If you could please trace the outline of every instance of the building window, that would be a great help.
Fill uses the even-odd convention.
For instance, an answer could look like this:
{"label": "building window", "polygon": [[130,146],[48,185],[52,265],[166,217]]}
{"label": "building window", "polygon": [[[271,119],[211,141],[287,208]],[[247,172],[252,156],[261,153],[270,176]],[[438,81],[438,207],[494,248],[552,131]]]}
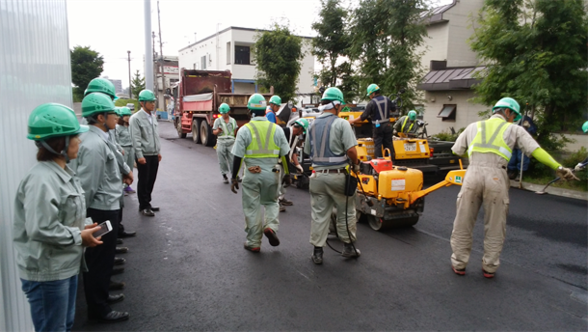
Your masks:
{"label": "building window", "polygon": [[231,64],[231,42],[227,42],[226,47],[226,64],[229,65]]}
{"label": "building window", "polygon": [[240,64],[249,65],[250,63],[250,47],[248,46],[244,46],[236,45],[235,48],[235,54],[234,63],[236,64]]}
{"label": "building window", "polygon": [[456,105],[454,104],[445,104],[440,112],[437,117],[442,119],[442,121],[452,121],[454,122],[456,118]]}
{"label": "building window", "polygon": [[199,69],[204,70],[206,69],[207,57],[206,55],[201,57],[201,68]]}

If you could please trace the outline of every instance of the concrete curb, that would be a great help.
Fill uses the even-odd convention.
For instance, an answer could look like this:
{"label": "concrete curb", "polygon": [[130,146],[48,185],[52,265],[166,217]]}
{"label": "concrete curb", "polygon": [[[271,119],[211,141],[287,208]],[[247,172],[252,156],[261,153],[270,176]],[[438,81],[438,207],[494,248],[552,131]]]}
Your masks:
{"label": "concrete curb", "polygon": [[[547,194],[553,195],[571,198],[588,201],[588,192],[585,192],[555,187],[551,186],[546,189]],[[545,184],[537,184],[522,182],[522,189],[534,192],[542,190]],[[512,180],[510,182],[511,187],[519,188],[520,182]]]}

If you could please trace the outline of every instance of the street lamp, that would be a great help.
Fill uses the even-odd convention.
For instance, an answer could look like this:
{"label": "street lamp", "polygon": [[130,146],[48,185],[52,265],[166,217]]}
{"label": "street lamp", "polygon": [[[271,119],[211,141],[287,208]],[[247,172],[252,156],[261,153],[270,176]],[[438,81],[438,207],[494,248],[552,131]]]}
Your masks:
{"label": "street lamp", "polygon": [[129,99],[132,99],[131,80],[131,77],[130,56],[131,51],[129,50],[127,51],[128,55],[128,67],[129,85]]}

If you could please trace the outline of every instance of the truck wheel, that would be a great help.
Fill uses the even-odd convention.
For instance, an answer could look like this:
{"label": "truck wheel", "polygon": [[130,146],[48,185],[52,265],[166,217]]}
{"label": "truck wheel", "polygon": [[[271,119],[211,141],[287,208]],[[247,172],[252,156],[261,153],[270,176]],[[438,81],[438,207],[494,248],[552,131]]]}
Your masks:
{"label": "truck wheel", "polygon": [[180,118],[176,118],[176,129],[178,133],[178,137],[181,138],[186,138],[187,134],[188,133],[183,133],[182,130],[181,124],[181,120]]}
{"label": "truck wheel", "polygon": [[195,144],[197,144],[201,143],[200,140],[199,125],[200,121],[197,119],[193,119],[192,124],[192,137]]}
{"label": "truck wheel", "polygon": [[212,132],[212,129],[208,124],[206,120],[202,120],[200,124],[200,141],[203,145],[208,146],[213,146],[216,142],[215,137]]}

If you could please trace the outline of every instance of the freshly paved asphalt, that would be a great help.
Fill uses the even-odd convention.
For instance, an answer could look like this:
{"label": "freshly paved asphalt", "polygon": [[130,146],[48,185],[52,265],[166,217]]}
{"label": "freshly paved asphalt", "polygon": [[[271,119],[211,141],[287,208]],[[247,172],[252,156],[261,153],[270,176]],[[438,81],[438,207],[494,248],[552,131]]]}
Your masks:
{"label": "freshly paved asphalt", "polygon": [[[125,273],[112,278],[127,282],[124,301],[113,305],[113,309],[131,312],[130,321],[106,326],[87,322],[86,307],[81,288],[78,297],[75,330],[100,331],[128,330],[139,331],[327,330],[334,331],[395,330],[588,330],[587,255],[587,202],[511,189],[506,243],[501,258],[502,265],[493,280],[484,279],[481,273],[483,228],[482,213],[478,218],[471,261],[464,278],[451,273],[449,239],[455,214],[455,201],[459,188],[451,187],[439,190],[426,197],[425,213],[413,228],[376,232],[364,224],[358,225],[358,247],[363,253],[359,259],[346,260],[326,247],[323,266],[315,266],[310,259],[312,247],[309,243],[310,208],[308,191],[292,188],[287,195],[295,204],[280,216],[280,246],[271,248],[264,237],[261,254],[253,254],[242,249],[245,236],[240,192],[237,196],[222,182],[214,149],[193,144],[191,139],[177,139],[171,123],[160,124],[163,157],[154,191],[154,203],[162,208],[155,218],[138,216],[136,194],[126,197],[124,222],[127,228],[137,230],[137,237],[124,240],[131,252],[120,256],[127,258]],[[343,246],[335,238],[330,243],[339,248]]]}

